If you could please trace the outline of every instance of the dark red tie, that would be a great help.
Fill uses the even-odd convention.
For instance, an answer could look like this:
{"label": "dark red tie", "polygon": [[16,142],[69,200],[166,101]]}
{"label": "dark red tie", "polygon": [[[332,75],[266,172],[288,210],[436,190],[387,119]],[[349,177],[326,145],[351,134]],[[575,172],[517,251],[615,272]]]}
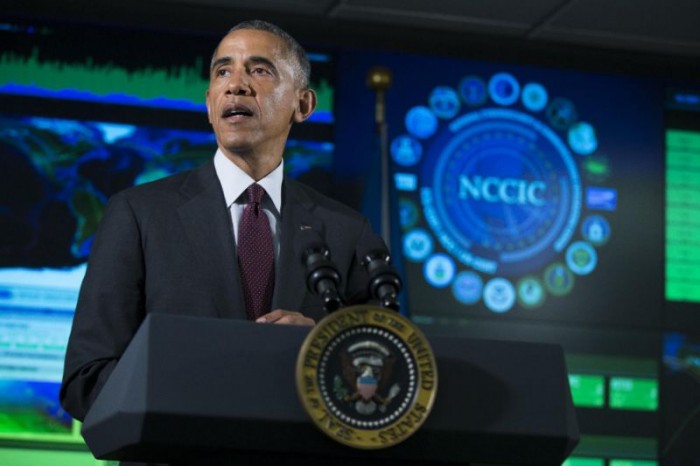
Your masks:
{"label": "dark red tie", "polygon": [[272,234],[268,219],[261,207],[261,201],[266,192],[259,184],[251,184],[246,191],[248,202],[244,209],[238,228],[238,259],[242,280],[247,315],[250,320],[254,320],[263,315],[270,312],[274,287],[274,277],[275,273]]}

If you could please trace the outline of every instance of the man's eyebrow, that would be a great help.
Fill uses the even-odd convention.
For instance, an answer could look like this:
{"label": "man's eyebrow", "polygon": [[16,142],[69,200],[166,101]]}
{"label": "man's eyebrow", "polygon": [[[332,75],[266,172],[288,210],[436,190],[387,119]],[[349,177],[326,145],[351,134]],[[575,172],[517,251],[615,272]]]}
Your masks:
{"label": "man's eyebrow", "polygon": [[266,65],[272,69],[276,74],[277,68],[273,62],[269,59],[263,56],[252,56],[248,58],[248,62],[255,64],[262,64]]}
{"label": "man's eyebrow", "polygon": [[230,64],[232,60],[231,57],[227,56],[223,56],[216,59],[212,61],[211,65],[210,70],[214,70],[217,66],[226,64]]}
{"label": "man's eyebrow", "polygon": [[[250,63],[255,64],[263,64],[267,66],[272,69],[276,74],[277,68],[273,62],[273,61],[263,56],[251,56],[246,60]],[[234,60],[229,56],[222,56],[212,61],[210,69],[212,71],[217,67],[221,65],[226,65],[230,64]]]}

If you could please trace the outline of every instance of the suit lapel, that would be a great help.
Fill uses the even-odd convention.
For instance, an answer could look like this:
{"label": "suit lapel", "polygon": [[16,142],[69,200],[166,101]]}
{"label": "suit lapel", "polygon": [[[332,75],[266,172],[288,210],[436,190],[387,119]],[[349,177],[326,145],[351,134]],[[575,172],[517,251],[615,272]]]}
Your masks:
{"label": "suit lapel", "polygon": [[311,213],[315,205],[294,183],[285,178],[283,189],[283,197],[282,220],[279,266],[277,268],[275,294],[273,298],[273,309],[279,308],[290,310],[298,310],[302,305],[304,298],[307,293],[306,276],[306,270],[299,251],[294,251],[295,237],[302,228],[309,228],[322,229],[323,225]]}
{"label": "suit lapel", "polygon": [[246,315],[235,251],[231,220],[212,161],[208,162],[188,176],[180,188],[180,193],[187,199],[178,209],[178,213],[188,237],[195,250],[200,261],[199,267],[208,283],[212,284],[213,297],[219,317],[245,319]]}

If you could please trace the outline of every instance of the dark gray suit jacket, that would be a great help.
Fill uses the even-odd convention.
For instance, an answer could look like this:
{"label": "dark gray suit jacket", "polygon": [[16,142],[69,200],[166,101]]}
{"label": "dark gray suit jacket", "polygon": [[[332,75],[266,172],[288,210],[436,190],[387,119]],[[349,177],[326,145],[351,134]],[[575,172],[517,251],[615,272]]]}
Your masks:
{"label": "dark gray suit jacket", "polygon": [[[63,406],[73,417],[82,420],[147,313],[155,312],[192,315],[204,317],[246,319],[230,216],[212,161],[196,169],[124,191],[114,196],[109,203],[97,232],[82,286],[68,345],[60,398]],[[367,298],[367,277],[356,258],[355,250],[372,232],[367,220],[357,212],[295,181],[284,178],[282,200],[280,253],[272,308],[296,310],[317,320],[325,316],[321,300],[307,291],[305,267],[293,246],[294,237],[302,226],[317,229],[330,249],[331,257],[342,277],[341,292],[350,303],[366,302]]]}

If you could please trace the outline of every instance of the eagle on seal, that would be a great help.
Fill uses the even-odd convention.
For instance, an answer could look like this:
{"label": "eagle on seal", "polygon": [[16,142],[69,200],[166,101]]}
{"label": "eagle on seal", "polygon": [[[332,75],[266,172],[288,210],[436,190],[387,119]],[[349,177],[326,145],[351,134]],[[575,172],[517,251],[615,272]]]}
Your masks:
{"label": "eagle on seal", "polygon": [[400,391],[400,387],[398,383],[391,384],[393,371],[396,358],[383,344],[375,341],[365,340],[353,344],[340,353],[342,372],[345,383],[352,390],[349,394],[346,389],[341,397],[344,402],[354,403],[355,408],[359,414],[372,415],[378,408],[380,412],[385,412],[387,406]]}

